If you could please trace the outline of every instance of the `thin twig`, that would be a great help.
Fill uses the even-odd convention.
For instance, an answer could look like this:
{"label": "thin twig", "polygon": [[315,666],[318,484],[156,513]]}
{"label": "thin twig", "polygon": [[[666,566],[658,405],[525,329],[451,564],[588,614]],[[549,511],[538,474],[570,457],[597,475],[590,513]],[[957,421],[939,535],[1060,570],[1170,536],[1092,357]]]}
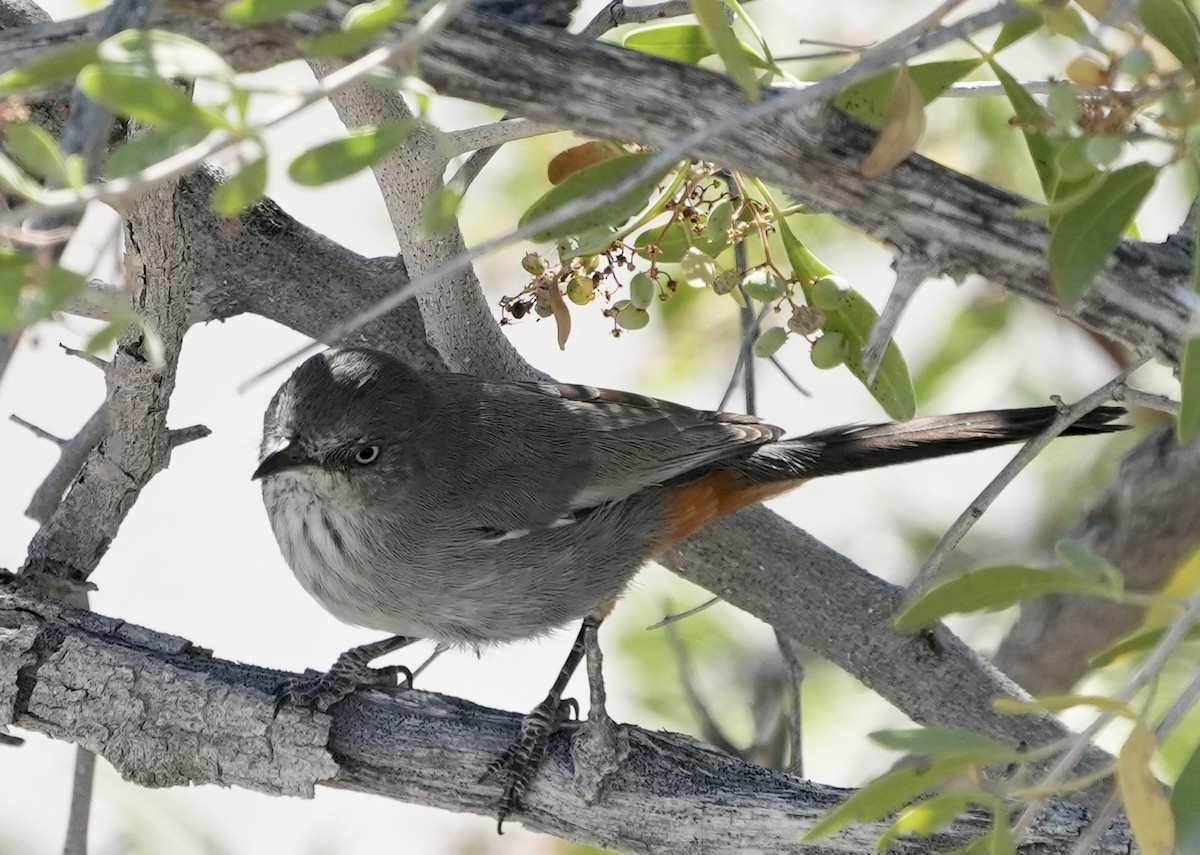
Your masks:
{"label": "thin twig", "polygon": [[35,428],[15,415],[10,418],[54,442],[61,448],[58,460],[35,491],[25,510],[25,516],[42,524],[46,523],[59,505],[66,490],[79,474],[88,456],[105,435],[107,429],[108,403],[102,403],[75,436],[68,440],[59,439]]}
{"label": "thin twig", "polygon": [[700,722],[701,735],[706,741],[722,750],[735,756],[742,756],[742,752],[724,733],[695,686],[689,658],[673,624],[668,624],[667,635],[676,664],[682,686],[689,703]]}
{"label": "thin twig", "polygon": [[646,627],[647,631],[662,628],[703,611],[720,602],[722,598],[714,596],[698,605],[681,612],[667,615],[660,620]]}
{"label": "thin twig", "polygon": [[1115,401],[1128,403],[1132,405],[1163,412],[1175,416],[1179,413],[1180,402],[1166,396],[1151,393],[1124,385],[1114,390],[1113,399]]}
{"label": "thin twig", "polygon": [[592,38],[598,38],[611,30],[626,24],[644,23],[654,20],[681,16],[691,13],[691,0],[669,0],[662,2],[637,6],[628,6],[621,0],[614,0],[596,14],[588,24],[580,30],[580,35]]}
{"label": "thin twig", "polygon": [[77,748],[71,802],[63,851],[64,855],[87,855],[87,842],[90,819],[90,811],[93,795],[93,786],[96,758],[93,753],[83,748]]}
{"label": "thin twig", "polygon": [[1195,704],[1200,695],[1200,670],[1192,678],[1168,710],[1162,717],[1156,730],[1156,734],[1161,742],[1172,731]]}
{"label": "thin twig", "polygon": [[490,147],[497,147],[510,142],[562,131],[564,127],[536,122],[522,118],[514,118],[446,133],[450,145],[446,153],[448,158]]}
{"label": "thin twig", "polygon": [[443,642],[438,642],[431,653],[421,664],[411,671],[410,684],[439,657],[450,649],[450,645]]}
{"label": "thin twig", "polygon": [[85,350],[76,349],[63,344],[59,344],[63,351],[69,356],[80,359],[102,372],[106,372],[109,364],[97,356]]}
{"label": "thin twig", "polygon": [[172,449],[202,439],[206,438],[211,435],[211,431],[207,426],[197,424],[185,428],[173,429],[168,432],[168,443]]}
{"label": "thin twig", "polygon": [[937,579],[944,561],[975,523],[1015,477],[1054,439],[1080,418],[1114,397],[1114,391],[1123,385],[1131,374],[1144,365],[1151,357],[1143,356],[1107,383],[1072,405],[1061,408],[1058,416],[1043,431],[1023,445],[1016,455],[954,522],[933,549],[908,589],[907,598],[911,601],[925,591]]}
{"label": "thin twig", "polygon": [[966,1],[964,0],[946,0],[941,5],[909,26],[878,43],[863,55],[865,57],[870,54],[881,52],[885,53],[898,46],[907,45],[911,43],[918,43],[924,38],[930,35],[939,27],[942,20]]}
{"label": "thin twig", "polygon": [[868,385],[873,383],[886,351],[904,312],[933,267],[928,259],[912,260],[902,254],[895,257],[896,281],[880,316],[870,333],[862,354],[862,367],[866,374]]}
{"label": "thin twig", "polygon": [[[756,370],[752,356],[753,340],[751,334],[757,332],[759,324],[766,315],[765,311],[756,319],[753,312],[752,301],[741,283],[737,286],[743,302],[739,309],[739,313],[742,325],[742,335],[738,360],[740,371],[736,371],[731,383],[735,382],[740,372],[744,396],[744,412],[751,415],[756,414]],[[735,244],[733,248],[735,269],[744,275],[749,267],[745,234]],[[740,187],[727,172],[723,174],[735,211],[741,199]]]}
{"label": "thin twig", "polygon": [[751,337],[757,330],[759,326],[770,310],[770,305],[764,305],[755,317],[750,318],[748,322],[744,322],[736,362],[727,385],[717,406],[717,410],[724,410],[728,405],[737,386],[738,380],[742,373],[743,365],[749,356],[749,350],[745,345],[747,341],[752,341]]}
{"label": "thin twig", "polygon": [[800,656],[796,642],[776,631],[776,640],[788,671],[788,759],[785,771],[798,777],[803,777],[804,772],[802,730],[802,692],[805,675],[805,666]]}
{"label": "thin twig", "polygon": [[[739,130],[748,124],[780,112],[812,109],[848,86],[874,76],[877,72],[898,62],[932,50],[1023,14],[1027,7],[1015,0],[1007,0],[986,11],[932,31],[919,28],[911,43],[888,39],[848,68],[808,87],[754,102],[686,135],[649,158],[642,166],[622,179],[589,196],[574,200],[510,232],[480,243],[416,277],[350,318],[327,329],[317,339],[331,343],[340,340],[390,312],[427,287],[468,266],[477,259],[522,239],[547,230],[616,201],[649,179],[669,169],[710,138]],[[289,353],[260,371],[241,385],[242,390],[311,350],[314,345],[308,345]]]}
{"label": "thin twig", "polygon": [[51,442],[60,447],[66,444],[68,440],[57,436],[34,424],[14,413],[9,416],[11,421],[32,433],[38,438]]}
{"label": "thin twig", "polygon": [[776,356],[772,356],[767,359],[784,378],[797,392],[806,397],[811,397],[811,393],[806,388],[801,385]]}
{"label": "thin twig", "polygon": [[[1194,594],[1187,602],[1186,607],[1138,670],[1113,697],[1114,701],[1123,704],[1131,700],[1144,686],[1157,677],[1168,658],[1186,638],[1191,628],[1200,617],[1200,594]],[[1071,746],[1038,784],[1037,789],[1050,792],[1067,777],[1087,750],[1095,735],[1115,717],[1115,713],[1103,710],[1088,727],[1073,738]],[[1033,801],[1023,812],[1013,829],[1014,838],[1019,845],[1024,835],[1032,828],[1041,812],[1045,799],[1040,798]]]}

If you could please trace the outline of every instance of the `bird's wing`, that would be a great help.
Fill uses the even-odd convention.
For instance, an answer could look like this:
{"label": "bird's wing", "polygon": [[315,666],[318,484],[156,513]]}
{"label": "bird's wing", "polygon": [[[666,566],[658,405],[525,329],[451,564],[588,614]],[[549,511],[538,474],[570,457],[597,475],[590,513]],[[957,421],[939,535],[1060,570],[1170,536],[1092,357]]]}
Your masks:
{"label": "bird's wing", "polygon": [[747,455],[753,448],[778,438],[783,431],[749,416],[697,410],[674,403],[628,393],[585,386],[541,383],[490,383],[475,381],[478,387],[448,399],[479,401],[478,409],[468,415],[466,452],[459,462],[453,481],[464,486],[458,493],[482,528],[503,532],[561,524],[580,511],[622,499],[695,470]]}

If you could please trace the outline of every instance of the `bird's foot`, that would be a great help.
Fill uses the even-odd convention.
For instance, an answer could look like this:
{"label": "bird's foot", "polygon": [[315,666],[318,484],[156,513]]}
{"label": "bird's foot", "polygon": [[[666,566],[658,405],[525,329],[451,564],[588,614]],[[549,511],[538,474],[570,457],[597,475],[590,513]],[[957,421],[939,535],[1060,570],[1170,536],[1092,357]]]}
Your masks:
{"label": "bird's foot", "polygon": [[523,798],[535,778],[544,760],[550,738],[573,708],[578,712],[578,705],[571,699],[560,701],[548,698],[522,719],[518,737],[498,758],[491,763],[479,780],[484,781],[497,776],[502,776],[504,787],[497,809],[497,832],[503,834],[503,822],[512,814],[520,810]]}
{"label": "bird's foot", "polygon": [[360,687],[393,687],[399,684],[399,675],[404,674],[408,686],[412,685],[412,674],[406,667],[393,665],[373,669],[369,663],[374,657],[362,652],[362,648],[355,648],[342,654],[327,672],[307,671],[304,675],[288,678],[280,682],[276,688],[275,714],[288,705],[306,707],[324,712]]}

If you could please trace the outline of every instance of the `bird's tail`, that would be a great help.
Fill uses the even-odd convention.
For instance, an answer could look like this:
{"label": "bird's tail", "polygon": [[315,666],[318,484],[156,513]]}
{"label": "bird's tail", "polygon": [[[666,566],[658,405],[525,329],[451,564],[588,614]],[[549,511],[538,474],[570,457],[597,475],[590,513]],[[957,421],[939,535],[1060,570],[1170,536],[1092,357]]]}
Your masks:
{"label": "bird's tail", "polygon": [[[910,422],[840,427],[766,445],[754,463],[768,470],[745,474],[758,477],[807,479],[882,467],[980,450],[1029,440],[1049,426],[1060,413],[1055,407],[1030,408],[985,411],[917,419]],[[1110,423],[1126,413],[1121,407],[1101,407],[1084,416],[1064,431],[1063,435],[1103,434],[1128,429],[1127,425]]]}

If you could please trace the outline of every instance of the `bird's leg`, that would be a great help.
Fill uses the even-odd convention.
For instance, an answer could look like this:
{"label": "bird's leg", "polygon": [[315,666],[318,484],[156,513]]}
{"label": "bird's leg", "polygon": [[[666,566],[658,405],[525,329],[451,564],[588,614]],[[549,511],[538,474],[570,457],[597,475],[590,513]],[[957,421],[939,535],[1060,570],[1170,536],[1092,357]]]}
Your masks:
{"label": "bird's leg", "polygon": [[504,789],[498,806],[497,829],[501,834],[503,823],[508,816],[519,809],[521,801],[540,768],[546,752],[549,738],[559,727],[568,708],[562,697],[567,684],[584,656],[586,634],[599,625],[599,619],[590,616],[585,618],[568,656],[546,698],[530,713],[522,719],[518,737],[503,754],[490,764],[480,780],[484,780],[498,773],[504,774]]}
{"label": "bird's leg", "polygon": [[342,653],[326,673],[309,672],[302,676],[285,679],[277,686],[276,714],[285,705],[307,706],[324,712],[361,686],[395,686],[399,674],[404,674],[408,683],[412,682],[412,673],[404,666],[369,667],[373,660],[420,640],[399,635],[356,647]]}
{"label": "bird's leg", "polygon": [[595,735],[603,746],[615,751],[615,724],[607,713],[606,702],[606,693],[602,672],[603,659],[598,638],[599,620],[584,621],[583,631],[590,699],[588,717],[589,726],[594,728]]}

